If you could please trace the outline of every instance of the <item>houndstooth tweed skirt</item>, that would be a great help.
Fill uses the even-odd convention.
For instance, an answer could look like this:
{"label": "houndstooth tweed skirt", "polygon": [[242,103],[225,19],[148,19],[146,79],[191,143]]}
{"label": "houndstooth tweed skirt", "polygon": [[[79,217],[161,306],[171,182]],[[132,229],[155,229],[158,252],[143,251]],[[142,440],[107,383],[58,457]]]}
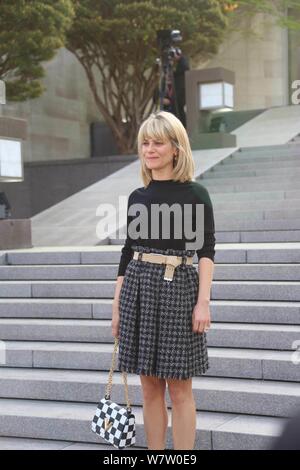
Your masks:
{"label": "houndstooth tweed skirt", "polygon": [[[175,268],[173,281],[164,280],[165,264],[158,264],[132,259],[127,266],[119,298],[119,315],[120,313],[118,364],[119,371],[163,378],[185,379],[204,374],[209,367],[206,334],[193,332],[193,324],[192,319],[193,309],[197,301],[199,284],[199,276],[196,268],[192,265],[181,264]],[[133,251],[180,256],[194,256],[195,250],[155,249],[134,244]]]}

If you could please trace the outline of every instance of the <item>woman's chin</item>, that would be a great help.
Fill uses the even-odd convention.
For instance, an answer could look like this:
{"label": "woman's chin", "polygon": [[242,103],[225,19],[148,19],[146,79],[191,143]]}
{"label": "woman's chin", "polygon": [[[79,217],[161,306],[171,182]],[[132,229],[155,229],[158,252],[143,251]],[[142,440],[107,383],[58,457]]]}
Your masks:
{"label": "woman's chin", "polygon": [[147,162],[146,164],[147,168],[151,170],[154,169],[160,169],[159,164],[154,162]]}

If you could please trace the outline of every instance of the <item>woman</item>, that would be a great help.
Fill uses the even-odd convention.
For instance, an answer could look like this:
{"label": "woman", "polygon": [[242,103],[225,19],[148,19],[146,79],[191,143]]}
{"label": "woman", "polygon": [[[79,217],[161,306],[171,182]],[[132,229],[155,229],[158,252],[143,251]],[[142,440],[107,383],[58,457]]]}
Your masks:
{"label": "woman", "polygon": [[[141,162],[141,175],[144,185],[131,193],[128,200],[127,225],[127,238],[121,254],[113,306],[112,327],[113,336],[119,338],[119,370],[139,374],[143,393],[143,407],[144,425],[149,449],[164,449],[168,422],[165,392],[167,383],[172,405],[172,425],[174,449],[193,449],[195,440],[196,412],[192,388],[192,377],[206,372],[209,367],[207,351],[206,331],[210,326],[210,316],[209,303],[214,264],[215,229],[212,204],[207,190],[193,179],[194,164],[189,140],[184,125],[172,114],[165,111],[158,111],[141,124],[138,135],[138,151]],[[191,208],[190,215],[193,231],[199,227],[200,221],[196,217],[196,205],[204,207],[204,241],[198,249],[186,249],[186,242],[191,243],[191,237],[185,238],[185,229],[189,223],[184,212],[185,205]],[[169,217],[170,229],[166,236],[166,214],[158,224],[151,211],[155,206],[171,208],[173,204],[183,209],[176,217]],[[199,262],[199,274],[191,262],[196,251]],[[134,204],[139,204],[139,210],[131,212]],[[182,226],[181,236],[173,236]],[[142,222],[135,224],[141,215],[145,216]],[[142,232],[140,236],[133,236],[134,230]]]}

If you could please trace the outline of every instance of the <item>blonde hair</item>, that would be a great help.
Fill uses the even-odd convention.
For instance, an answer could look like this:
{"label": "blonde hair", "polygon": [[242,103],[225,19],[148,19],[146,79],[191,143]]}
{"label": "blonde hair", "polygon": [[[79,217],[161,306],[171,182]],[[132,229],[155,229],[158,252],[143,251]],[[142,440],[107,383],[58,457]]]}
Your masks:
{"label": "blonde hair", "polygon": [[139,157],[141,161],[140,175],[141,175],[144,185],[148,186],[152,179],[152,173],[145,163],[142,152],[142,145],[144,140],[149,138],[158,139],[164,142],[169,141],[177,150],[177,160],[173,165],[173,179],[180,182],[191,181],[194,176],[195,167],[188,135],[181,121],[172,113],[165,111],[160,111],[151,114],[140,126],[137,138],[137,144]]}

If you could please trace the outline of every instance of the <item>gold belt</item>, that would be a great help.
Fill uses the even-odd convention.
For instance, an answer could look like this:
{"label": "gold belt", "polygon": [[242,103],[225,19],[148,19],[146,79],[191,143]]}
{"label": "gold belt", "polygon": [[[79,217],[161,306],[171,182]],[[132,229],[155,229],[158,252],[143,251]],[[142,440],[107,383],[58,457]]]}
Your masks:
{"label": "gold belt", "polygon": [[[173,279],[174,271],[177,266],[181,264],[184,258],[180,256],[166,255],[155,253],[146,253],[135,251],[132,259],[145,261],[160,264],[166,264],[164,276],[164,280],[172,281]],[[189,257],[186,257],[186,264],[193,265],[193,256]]]}

